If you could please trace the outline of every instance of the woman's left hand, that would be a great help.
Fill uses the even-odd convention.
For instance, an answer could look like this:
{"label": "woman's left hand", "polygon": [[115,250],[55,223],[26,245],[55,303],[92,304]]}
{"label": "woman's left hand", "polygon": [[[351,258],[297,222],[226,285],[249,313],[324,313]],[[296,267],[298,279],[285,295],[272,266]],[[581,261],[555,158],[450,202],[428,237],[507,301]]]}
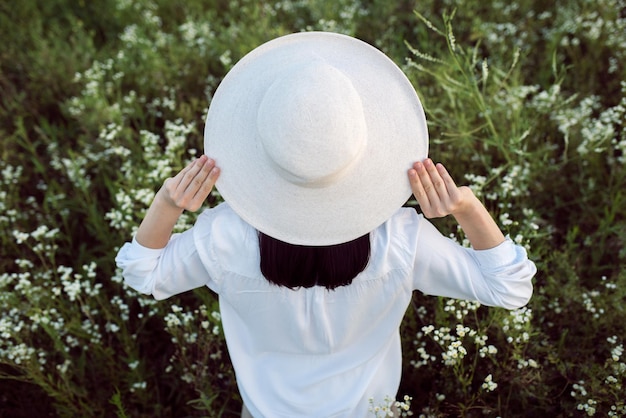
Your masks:
{"label": "woman's left hand", "polygon": [[173,177],[166,180],[150,206],[135,236],[138,243],[149,248],[164,248],[168,242],[174,227],[183,210],[196,211],[200,208],[212,189],[220,173],[213,160],[203,155],[192,162]]}
{"label": "woman's left hand", "polygon": [[192,162],[175,176],[167,179],[159,192],[162,196],[169,204],[178,208],[194,212],[198,210],[210,193],[219,175],[219,168],[215,166],[215,162],[207,156],[203,155]]}

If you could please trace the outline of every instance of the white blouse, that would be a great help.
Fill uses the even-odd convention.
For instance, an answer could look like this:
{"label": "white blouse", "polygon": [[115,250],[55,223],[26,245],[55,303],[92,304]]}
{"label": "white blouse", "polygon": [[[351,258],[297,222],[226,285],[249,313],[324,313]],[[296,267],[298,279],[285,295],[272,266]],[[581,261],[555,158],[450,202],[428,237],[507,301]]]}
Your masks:
{"label": "white blouse", "polygon": [[134,240],[121,248],[116,259],[127,283],[138,291],[162,299],[201,286],[207,286],[218,294],[224,332],[243,401],[254,417],[367,417],[370,397],[377,406],[388,396],[394,398],[400,384],[402,359],[399,328],[414,289],[426,294],[478,301],[483,304],[511,309],[526,305],[532,293],[531,280],[537,270],[524,249],[509,240],[490,250],[477,251],[463,247],[439,233],[431,223],[413,209],[401,208],[385,223],[371,233],[371,255],[367,267],[349,285],[330,290],[320,287],[292,289],[271,284],[261,274],[257,231],[238,216],[224,203],[201,214],[192,229],[172,237],[165,249],[147,249]]}

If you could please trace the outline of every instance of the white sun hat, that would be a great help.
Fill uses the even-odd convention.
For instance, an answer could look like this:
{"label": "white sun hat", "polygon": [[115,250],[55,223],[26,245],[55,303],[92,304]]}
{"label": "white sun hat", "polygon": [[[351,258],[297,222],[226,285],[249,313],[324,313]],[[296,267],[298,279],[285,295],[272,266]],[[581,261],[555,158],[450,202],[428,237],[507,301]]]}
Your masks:
{"label": "white sun hat", "polygon": [[423,109],[413,87],[399,67],[379,50],[362,41],[345,35],[323,32],[302,32],[277,38],[258,47],[242,58],[227,74],[216,91],[207,114],[204,138],[205,152],[222,169],[216,187],[224,199],[241,218],[266,235],[292,244],[318,246],[348,242],[368,233],[386,221],[412,194],[406,171],[416,162],[426,158],[428,151],[428,133]]}

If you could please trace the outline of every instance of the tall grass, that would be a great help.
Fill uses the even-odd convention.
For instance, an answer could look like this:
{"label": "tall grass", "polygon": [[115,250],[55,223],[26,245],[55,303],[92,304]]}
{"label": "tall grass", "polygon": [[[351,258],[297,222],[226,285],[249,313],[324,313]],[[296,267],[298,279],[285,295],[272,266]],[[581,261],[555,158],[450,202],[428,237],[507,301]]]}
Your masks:
{"label": "tall grass", "polygon": [[[512,239],[525,246],[539,267],[533,299],[526,308],[511,312],[460,301],[416,295],[404,322],[404,377],[399,395],[415,416],[626,416],[626,361],[624,357],[626,282],[626,66],[626,3],[622,0],[582,0],[555,5],[527,0],[497,2],[433,0],[421,2],[351,1],[144,1],[111,0],[88,2],[30,0],[0,5],[0,154],[0,226],[5,233],[0,236],[0,416],[238,416],[241,404],[223,337],[217,299],[205,288],[158,303],[125,287],[112,261],[118,247],[131,235],[162,181],[202,151],[203,118],[218,82],[240,57],[267,39],[299,30],[330,30],[357,36],[383,49],[408,73],[426,109],[434,159],[446,162],[456,179],[473,187]],[[446,219],[437,225],[462,243],[465,237]],[[176,227],[180,231],[192,225],[196,215],[186,213]],[[372,417],[388,406],[372,407]]]}

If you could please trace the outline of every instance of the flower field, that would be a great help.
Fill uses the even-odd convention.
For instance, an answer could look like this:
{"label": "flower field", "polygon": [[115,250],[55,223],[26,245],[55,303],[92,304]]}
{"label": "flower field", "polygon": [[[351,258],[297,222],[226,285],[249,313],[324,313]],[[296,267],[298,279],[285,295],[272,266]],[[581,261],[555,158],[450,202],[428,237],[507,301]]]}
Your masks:
{"label": "flower field", "polygon": [[[626,0],[511,1],[449,0],[332,0],[266,1],[238,0],[27,0],[0,4],[0,236],[0,417],[237,417],[242,407],[222,332],[217,298],[206,288],[157,302],[126,287],[113,261],[118,248],[129,240],[161,183],[202,151],[204,116],[220,79],[247,51],[276,36],[303,30],[325,30],[353,35],[382,49],[407,73],[423,103],[429,123],[432,159],[444,162],[458,182],[473,187],[510,238],[525,246],[538,267],[534,295],[527,307],[512,312],[475,303],[415,294],[402,327],[404,351],[403,379],[397,401],[404,415],[431,417],[626,417],[626,134]],[[435,221],[444,233],[464,243],[464,234],[447,219]],[[389,398],[384,405],[371,404],[371,416],[384,416],[395,399]],[[197,214],[185,213],[176,228],[180,231],[192,225]],[[220,202],[216,192],[206,205]]]}

